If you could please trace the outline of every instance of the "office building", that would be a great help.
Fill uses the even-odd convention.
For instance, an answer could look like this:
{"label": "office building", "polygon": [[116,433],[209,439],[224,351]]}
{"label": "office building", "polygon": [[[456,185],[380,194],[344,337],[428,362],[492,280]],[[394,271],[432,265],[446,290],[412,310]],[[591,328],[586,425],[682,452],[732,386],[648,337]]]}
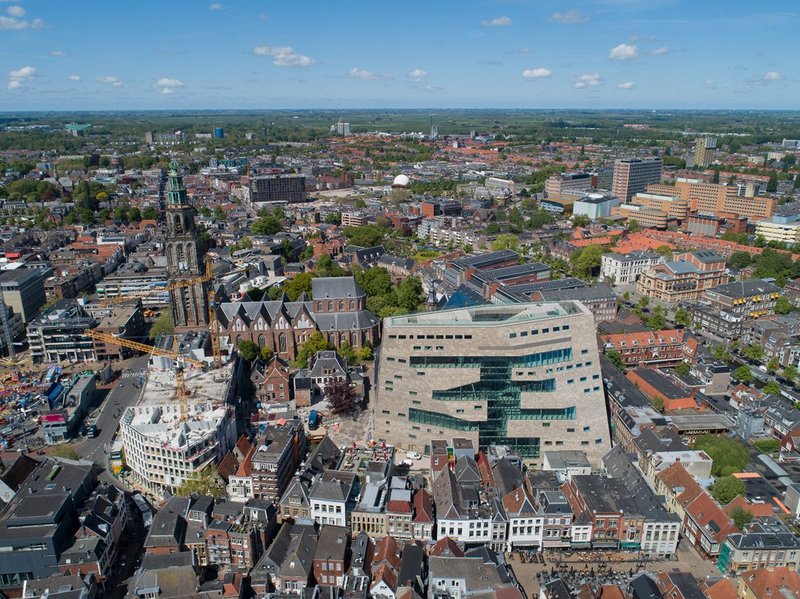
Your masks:
{"label": "office building", "polygon": [[585,215],[593,221],[610,216],[614,207],[620,205],[620,199],[616,197],[599,194],[589,194],[575,201],[573,205],[573,215]]}
{"label": "office building", "polygon": [[429,440],[434,436],[464,436],[483,449],[493,444],[510,446],[530,463],[540,463],[541,452],[548,449],[581,449],[596,463],[610,445],[593,316],[579,301],[490,305],[386,318],[377,390],[376,429],[378,440],[430,454]]}
{"label": "office building", "polygon": [[565,173],[553,175],[546,180],[545,185],[545,192],[547,196],[559,196],[567,190],[582,190],[587,191],[592,189],[595,178],[589,173],[578,172],[574,173]]}
{"label": "office building", "polygon": [[350,127],[350,123],[346,122],[339,121],[336,126],[336,130],[338,135],[345,136],[349,136],[351,133]]}
{"label": "office building", "polygon": [[74,299],[60,301],[44,314],[29,323],[27,333],[28,342],[33,363],[67,362],[72,363],[94,361],[96,358],[93,340],[84,334],[87,329],[92,329],[98,322]]}
{"label": "office building", "polygon": [[781,243],[790,244],[800,243],[800,218],[796,215],[775,215],[771,217],[757,222],[755,231],[756,237],[761,236],[767,241],[776,241]]}
{"label": "office building", "polygon": [[612,188],[612,194],[626,203],[630,201],[634,194],[645,191],[648,185],[660,182],[663,169],[663,161],[659,158],[648,158],[644,159],[619,159],[615,161]]}
{"label": "office building", "polygon": [[46,302],[43,272],[38,269],[19,268],[0,272],[0,295],[7,306],[22,317],[25,323],[29,323],[36,315],[38,311]]}
{"label": "office building", "polygon": [[670,302],[696,299],[702,295],[704,291],[722,284],[727,278],[725,274],[725,259],[709,249],[675,255],[673,260],[657,264],[643,273],[640,278],[637,285],[638,291],[650,297]]}
{"label": "office building", "polygon": [[694,159],[696,167],[708,167],[713,161],[717,142],[716,138],[704,136],[696,140],[695,145]]}
{"label": "office building", "polygon": [[301,175],[286,174],[259,176],[251,179],[251,202],[256,203],[260,202],[281,203],[298,203],[306,201],[306,192],[305,177]]}
{"label": "office building", "polygon": [[647,192],[641,192],[634,195],[630,203],[643,208],[660,211],[669,219],[685,220],[687,214],[689,202],[682,199],[678,196],[670,194],[659,194]]}

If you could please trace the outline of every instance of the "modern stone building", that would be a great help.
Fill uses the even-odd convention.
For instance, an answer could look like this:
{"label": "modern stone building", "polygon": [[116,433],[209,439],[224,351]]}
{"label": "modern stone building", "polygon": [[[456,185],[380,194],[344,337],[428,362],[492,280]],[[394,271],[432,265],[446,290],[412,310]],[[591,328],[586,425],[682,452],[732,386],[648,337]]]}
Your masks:
{"label": "modern stone building", "polygon": [[483,306],[386,318],[376,389],[375,429],[378,440],[430,454],[430,438],[460,436],[469,438],[483,449],[493,444],[511,446],[529,463],[540,464],[542,452],[549,449],[574,449],[584,451],[595,466],[610,447],[609,433],[593,316],[579,301]]}

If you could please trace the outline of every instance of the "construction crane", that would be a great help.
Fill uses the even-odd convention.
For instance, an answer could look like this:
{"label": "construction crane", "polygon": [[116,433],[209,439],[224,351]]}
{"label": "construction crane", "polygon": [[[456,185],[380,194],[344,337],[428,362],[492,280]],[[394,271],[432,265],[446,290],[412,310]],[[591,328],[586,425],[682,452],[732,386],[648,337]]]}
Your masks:
{"label": "construction crane", "polygon": [[207,365],[203,362],[192,358],[185,357],[177,351],[158,348],[142,343],[122,338],[109,334],[90,329],[84,331],[84,335],[94,340],[159,356],[171,358],[177,362],[176,377],[177,398],[179,402],[180,418],[182,422],[188,420],[188,409],[187,398],[183,368],[184,362],[203,368]]}
{"label": "construction crane", "polygon": [[100,301],[100,306],[111,306],[127,302],[138,299],[142,299],[155,294],[162,293],[193,286],[207,282],[213,279],[213,271],[210,257],[206,256],[205,269],[204,274],[198,276],[168,284],[162,287],[158,287],[128,294],[120,294],[115,296],[107,297]]}

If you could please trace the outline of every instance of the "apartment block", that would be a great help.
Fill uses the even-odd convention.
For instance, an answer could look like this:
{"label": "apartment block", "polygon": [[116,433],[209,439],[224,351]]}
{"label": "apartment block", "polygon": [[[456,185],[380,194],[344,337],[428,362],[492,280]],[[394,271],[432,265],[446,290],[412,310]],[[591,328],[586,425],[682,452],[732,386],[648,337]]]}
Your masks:
{"label": "apartment block", "polygon": [[675,365],[693,354],[696,343],[693,338],[690,345],[685,344],[685,330],[676,330],[639,331],[600,335],[600,339],[604,353],[611,351],[618,351],[625,367],[632,368],[644,366]]}
{"label": "apartment block", "polygon": [[725,185],[707,182],[700,179],[677,178],[674,185],[649,185],[647,191],[652,193],[672,195],[678,195],[681,200],[688,202],[690,210],[704,214],[717,215],[724,213],[739,215],[746,217],[750,220],[756,220],[766,218],[773,215],[777,206],[777,200],[771,197],[755,195],[755,185],[751,182],[742,186],[729,184]]}
{"label": "apartment block", "polygon": [[663,161],[659,158],[646,158],[644,159],[619,159],[615,161],[612,186],[612,194],[620,199],[627,204],[635,194],[646,190],[648,185],[660,183],[663,167]]}
{"label": "apartment block", "polygon": [[774,314],[775,303],[782,290],[774,284],[758,279],[750,279],[721,285],[705,291],[698,302],[692,304],[693,322],[699,322],[702,329],[720,337],[731,340],[744,335],[747,321]]}
{"label": "apartment block", "polygon": [[696,139],[694,156],[695,166],[700,167],[708,167],[713,161],[717,143],[716,138],[706,136]]}
{"label": "apartment block", "polygon": [[494,444],[509,446],[528,462],[539,463],[541,451],[551,448],[583,450],[595,462],[608,449],[609,441],[593,316],[579,301],[483,306],[393,317],[384,321],[384,339],[377,385],[376,428],[378,438],[392,444],[430,454],[429,438],[463,436],[482,449]]}

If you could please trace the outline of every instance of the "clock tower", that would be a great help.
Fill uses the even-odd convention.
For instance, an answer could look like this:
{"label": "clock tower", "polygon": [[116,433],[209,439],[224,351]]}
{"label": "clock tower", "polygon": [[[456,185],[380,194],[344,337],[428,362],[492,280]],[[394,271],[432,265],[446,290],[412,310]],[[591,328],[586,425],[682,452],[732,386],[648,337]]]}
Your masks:
{"label": "clock tower", "polygon": [[[201,277],[204,272],[204,263],[205,251],[195,224],[195,209],[188,203],[187,194],[177,163],[171,161],[168,180],[166,213],[167,225],[166,248],[168,282],[171,284]],[[199,282],[194,284],[169,291],[174,322],[176,329],[192,329],[209,328],[206,291],[207,283]]]}

